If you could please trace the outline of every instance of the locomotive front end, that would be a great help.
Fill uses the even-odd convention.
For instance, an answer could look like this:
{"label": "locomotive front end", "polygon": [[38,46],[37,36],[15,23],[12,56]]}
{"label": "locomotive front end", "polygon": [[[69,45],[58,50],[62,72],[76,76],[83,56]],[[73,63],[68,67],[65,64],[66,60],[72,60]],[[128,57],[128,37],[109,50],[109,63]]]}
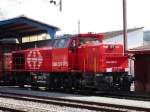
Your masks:
{"label": "locomotive front end", "polygon": [[132,76],[128,75],[128,57],[123,55],[123,46],[119,44],[106,44],[101,43],[97,44],[87,44],[83,46],[79,47],[78,52],[78,57],[79,55],[78,62],[81,69],[85,74],[85,79],[87,83],[89,82],[93,82],[93,84],[98,90],[105,91],[119,90],[122,91],[129,91],[132,81]]}

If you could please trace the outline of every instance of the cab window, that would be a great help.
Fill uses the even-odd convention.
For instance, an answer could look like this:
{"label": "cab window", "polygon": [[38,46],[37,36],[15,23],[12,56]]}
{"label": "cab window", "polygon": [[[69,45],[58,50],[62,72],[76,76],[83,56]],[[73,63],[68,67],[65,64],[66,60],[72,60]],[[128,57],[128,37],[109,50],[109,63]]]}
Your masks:
{"label": "cab window", "polygon": [[86,44],[96,44],[100,43],[98,39],[99,38],[87,37],[79,37],[79,44],[78,42],[79,45]]}
{"label": "cab window", "polygon": [[61,38],[55,41],[55,48],[66,48],[68,43],[68,39],[66,38]]}

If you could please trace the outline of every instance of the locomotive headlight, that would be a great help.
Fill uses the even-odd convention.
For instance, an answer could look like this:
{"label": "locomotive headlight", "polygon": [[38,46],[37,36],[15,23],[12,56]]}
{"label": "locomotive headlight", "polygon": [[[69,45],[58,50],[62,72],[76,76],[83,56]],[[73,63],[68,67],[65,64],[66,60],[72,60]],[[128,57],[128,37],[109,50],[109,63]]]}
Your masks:
{"label": "locomotive headlight", "polygon": [[129,68],[125,68],[125,71],[128,72],[129,72]]}
{"label": "locomotive headlight", "polygon": [[106,68],[106,72],[112,72],[112,68]]}

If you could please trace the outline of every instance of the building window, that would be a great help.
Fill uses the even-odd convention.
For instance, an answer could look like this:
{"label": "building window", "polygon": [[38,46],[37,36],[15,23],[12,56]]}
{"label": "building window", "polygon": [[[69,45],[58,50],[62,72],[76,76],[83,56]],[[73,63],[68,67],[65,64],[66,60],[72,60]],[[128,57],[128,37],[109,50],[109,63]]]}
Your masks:
{"label": "building window", "polygon": [[22,43],[32,42],[37,41],[46,40],[51,39],[50,35],[46,33],[38,35],[36,35],[23,37],[22,39]]}

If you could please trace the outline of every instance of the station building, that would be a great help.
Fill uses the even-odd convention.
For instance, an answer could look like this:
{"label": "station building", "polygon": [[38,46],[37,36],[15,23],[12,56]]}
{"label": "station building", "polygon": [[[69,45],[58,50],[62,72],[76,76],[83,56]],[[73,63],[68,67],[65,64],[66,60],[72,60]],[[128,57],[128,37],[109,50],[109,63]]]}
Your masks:
{"label": "station building", "polygon": [[49,39],[54,40],[55,34],[59,29],[59,28],[42,22],[35,20],[32,19],[24,16],[20,16],[18,17],[6,20],[0,21],[0,76],[2,76],[4,67],[3,64],[4,63],[3,60],[5,58],[3,54],[9,53],[16,50],[19,50],[37,47],[37,46],[40,47],[47,45],[48,46],[54,41],[45,41]]}

